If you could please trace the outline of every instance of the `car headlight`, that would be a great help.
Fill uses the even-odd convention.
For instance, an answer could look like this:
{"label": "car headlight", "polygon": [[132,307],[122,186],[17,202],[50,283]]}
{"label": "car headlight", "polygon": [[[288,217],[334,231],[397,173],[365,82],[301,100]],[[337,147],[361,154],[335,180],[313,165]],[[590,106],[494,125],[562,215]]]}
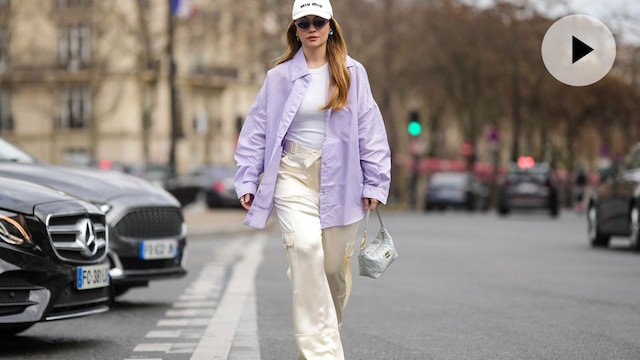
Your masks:
{"label": "car headlight", "polygon": [[4,212],[0,212],[0,239],[6,243],[13,245],[28,247],[34,246],[32,238],[27,226],[25,217],[21,214],[15,214]]}
{"label": "car headlight", "polygon": [[106,214],[112,209],[112,206],[109,204],[98,204],[100,209]]}

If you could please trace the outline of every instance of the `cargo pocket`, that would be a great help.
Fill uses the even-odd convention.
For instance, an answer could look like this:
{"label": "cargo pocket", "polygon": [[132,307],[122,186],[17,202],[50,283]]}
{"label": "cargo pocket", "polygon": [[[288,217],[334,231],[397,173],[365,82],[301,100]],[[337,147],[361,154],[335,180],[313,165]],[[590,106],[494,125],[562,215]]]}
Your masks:
{"label": "cargo pocket", "polygon": [[289,267],[287,271],[287,275],[291,283],[293,291],[297,291],[298,287],[297,283],[298,277],[296,274],[298,267],[296,250],[295,245],[295,232],[283,232],[282,237],[283,245],[286,251],[289,265]]}
{"label": "cargo pocket", "polygon": [[354,240],[351,241],[351,242],[347,244],[345,251],[345,257],[347,260],[350,259],[354,252]]}
{"label": "cargo pocket", "polygon": [[[354,251],[354,242],[353,240],[349,243],[348,243],[345,249],[345,253],[343,265],[344,277],[345,284],[344,285],[344,293],[338,294],[342,300],[341,309],[344,310],[348,303],[350,296],[352,284],[351,258]],[[341,326],[342,315],[340,315],[339,321]]]}

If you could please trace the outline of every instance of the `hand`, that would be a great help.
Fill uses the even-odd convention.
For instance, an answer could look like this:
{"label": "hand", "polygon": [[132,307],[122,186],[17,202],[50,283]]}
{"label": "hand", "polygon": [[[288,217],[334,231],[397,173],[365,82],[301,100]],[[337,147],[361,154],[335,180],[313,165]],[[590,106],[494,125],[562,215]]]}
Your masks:
{"label": "hand", "polygon": [[364,206],[365,210],[374,211],[379,203],[380,202],[376,199],[370,198],[364,198]]}
{"label": "hand", "polygon": [[243,194],[245,195],[241,196],[239,200],[240,200],[241,205],[245,210],[249,210],[252,204],[254,197],[254,195],[252,194]]}

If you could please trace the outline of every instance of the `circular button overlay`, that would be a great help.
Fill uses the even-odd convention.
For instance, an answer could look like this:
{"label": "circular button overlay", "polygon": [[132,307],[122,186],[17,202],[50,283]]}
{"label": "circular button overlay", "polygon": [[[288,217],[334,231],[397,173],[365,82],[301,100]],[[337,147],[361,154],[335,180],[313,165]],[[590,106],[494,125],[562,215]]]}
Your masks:
{"label": "circular button overlay", "polygon": [[610,70],[615,60],[616,54],[616,46],[614,37],[608,27],[598,19],[589,15],[575,14],[563,17],[553,23],[544,36],[541,49],[544,65],[552,76],[563,83],[572,86],[585,86],[593,84],[603,78]]}

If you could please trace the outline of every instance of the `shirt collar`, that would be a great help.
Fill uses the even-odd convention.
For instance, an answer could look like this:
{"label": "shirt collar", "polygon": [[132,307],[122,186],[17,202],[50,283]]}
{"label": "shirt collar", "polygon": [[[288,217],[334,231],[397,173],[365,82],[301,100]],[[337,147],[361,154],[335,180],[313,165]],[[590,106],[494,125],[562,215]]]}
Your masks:
{"label": "shirt collar", "polygon": [[[292,81],[310,74],[302,48],[301,47],[294,56],[292,60]],[[355,66],[355,61],[349,56],[347,56],[346,60],[346,64],[347,68]]]}
{"label": "shirt collar", "polygon": [[292,80],[296,80],[309,74],[310,74],[302,48],[300,48],[293,58],[292,61]]}

